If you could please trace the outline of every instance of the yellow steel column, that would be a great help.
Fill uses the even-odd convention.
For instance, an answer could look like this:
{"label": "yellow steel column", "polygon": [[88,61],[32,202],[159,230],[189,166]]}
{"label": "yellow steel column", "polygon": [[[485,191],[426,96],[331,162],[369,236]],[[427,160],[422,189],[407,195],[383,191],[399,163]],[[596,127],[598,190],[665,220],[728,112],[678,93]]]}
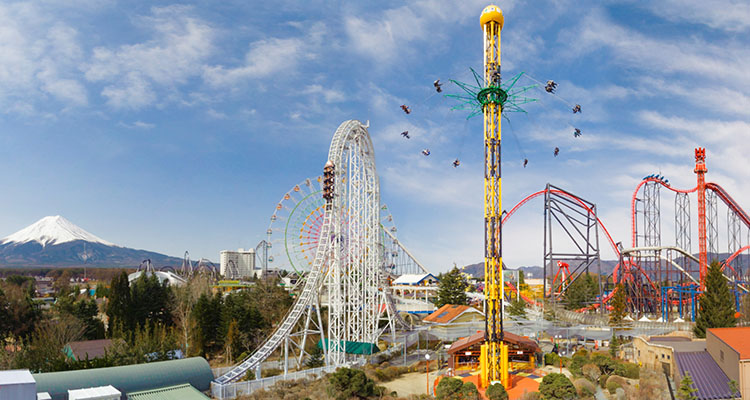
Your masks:
{"label": "yellow steel column", "polygon": [[481,383],[485,387],[496,381],[501,381],[504,386],[508,388],[508,350],[503,341],[502,315],[503,283],[502,268],[501,213],[502,207],[501,190],[501,119],[503,97],[499,96],[500,44],[500,34],[504,20],[500,8],[491,4],[483,10],[480,19],[484,34],[484,71],[485,87],[492,90],[480,92],[479,100],[483,107],[485,158],[484,181],[485,267],[485,299],[486,305],[485,326],[486,330],[482,353],[487,355],[481,359]]}

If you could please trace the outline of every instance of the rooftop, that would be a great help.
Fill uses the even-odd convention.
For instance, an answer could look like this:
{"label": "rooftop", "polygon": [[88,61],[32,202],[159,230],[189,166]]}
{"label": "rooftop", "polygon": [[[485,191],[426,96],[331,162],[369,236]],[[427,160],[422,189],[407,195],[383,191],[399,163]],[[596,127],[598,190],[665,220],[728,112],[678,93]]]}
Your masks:
{"label": "rooftop", "polygon": [[404,274],[395,279],[392,283],[394,285],[411,285],[418,284],[429,277],[433,279],[438,280],[431,274],[427,273],[425,274]]}
{"label": "rooftop", "polygon": [[[529,351],[542,352],[538,345],[534,340],[506,331],[505,330],[503,342],[510,344],[514,344]],[[484,341],[484,331],[477,331],[477,333],[467,337],[460,339],[453,343],[447,351],[448,354],[452,354],[458,351],[460,351],[466,348]]]}
{"label": "rooftop", "polygon": [[35,383],[35,381],[29,370],[7,370],[3,371],[0,371],[0,386],[12,384],[20,384]]}
{"label": "rooftop", "polygon": [[459,316],[467,312],[475,312],[481,315],[481,311],[469,306],[463,305],[456,305],[446,304],[441,307],[437,310],[428,316],[424,318],[424,322],[437,323],[449,323]]}
{"label": "rooftop", "polygon": [[112,339],[101,339],[99,340],[91,340],[70,342],[63,351],[70,357],[75,360],[84,360],[87,358],[92,359],[104,356],[107,350],[112,344]]}
{"label": "rooftop", "polygon": [[128,399],[131,400],[208,400],[209,398],[204,395],[199,391],[188,384],[181,385],[178,385],[156,389],[136,392],[128,393]]}
{"label": "rooftop", "polygon": [[698,399],[724,399],[731,398],[731,393],[729,389],[729,379],[707,351],[702,351],[698,352],[688,352],[675,354],[675,359],[677,363],[681,377],[689,372],[694,383],[693,387],[697,389],[696,395]]}
{"label": "rooftop", "polygon": [[720,340],[737,351],[741,360],[750,359],[750,343],[747,339],[750,335],[750,327],[732,327],[730,328],[712,328],[708,329],[708,332],[716,336]]}
{"label": "rooftop", "polygon": [[692,340],[689,338],[674,336],[669,337],[663,336],[655,336],[648,340],[649,344],[671,347],[675,353],[686,352],[698,352],[706,350],[706,340]]}
{"label": "rooftop", "polygon": [[116,389],[110,385],[105,386],[79,389],[69,390],[68,393],[69,397],[73,398],[75,395],[75,398],[92,398],[95,396],[102,396],[121,395],[121,392]]}

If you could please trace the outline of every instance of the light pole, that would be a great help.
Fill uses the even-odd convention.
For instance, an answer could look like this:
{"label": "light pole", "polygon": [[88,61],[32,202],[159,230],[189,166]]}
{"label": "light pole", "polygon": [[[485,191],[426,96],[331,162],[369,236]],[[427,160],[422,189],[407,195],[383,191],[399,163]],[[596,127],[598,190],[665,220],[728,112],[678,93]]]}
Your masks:
{"label": "light pole", "polygon": [[430,395],[429,384],[429,366],[430,356],[428,352],[425,356],[427,366],[426,367],[426,385],[427,395]]}

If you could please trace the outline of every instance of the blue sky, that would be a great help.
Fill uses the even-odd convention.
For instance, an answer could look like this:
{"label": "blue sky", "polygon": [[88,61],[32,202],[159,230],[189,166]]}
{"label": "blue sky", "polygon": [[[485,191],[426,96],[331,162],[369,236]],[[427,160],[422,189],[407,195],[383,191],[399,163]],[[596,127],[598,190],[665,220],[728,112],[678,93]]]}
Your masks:
{"label": "blue sky", "polygon": [[[477,17],[487,1],[338,2],[240,1],[184,3],[179,2],[51,1],[0,3],[0,161],[2,189],[0,235],[6,236],[46,215],[60,214],[96,235],[118,244],[179,256],[185,251],[217,261],[220,249],[255,246],[263,237],[275,204],[294,184],[320,173],[333,132],[344,119],[370,120],[383,198],[394,216],[401,241],[431,269],[440,272],[452,265],[479,262],[482,258],[482,159],[481,120],[449,108],[456,103],[433,93],[432,80],[470,80],[469,67],[481,67],[481,32]],[[538,90],[533,96],[541,100],[503,126],[503,201],[506,208],[550,182],[597,203],[602,220],[618,240],[629,242],[629,199],[639,179],[658,172],[682,189],[695,186],[693,148],[707,147],[709,180],[721,183],[744,208],[750,208],[750,87],[748,34],[750,30],[750,6],[741,1],[666,1],[654,2],[620,1],[499,1],[506,18],[503,33],[503,70],[505,78],[522,71],[539,80],[555,79],[560,97],[583,106],[583,114],[573,115],[566,104]],[[505,259],[511,266],[541,264],[541,200],[517,214],[505,229]],[[672,196],[662,196],[663,242],[673,241]],[[398,107],[410,104],[414,113],[405,116]],[[573,139],[573,126],[583,130],[583,136]],[[399,137],[402,130],[410,130],[412,140]],[[432,150],[428,159],[419,154],[423,147]],[[457,157],[463,161],[459,169],[449,165]],[[560,157],[552,157],[553,147],[561,147]]]}

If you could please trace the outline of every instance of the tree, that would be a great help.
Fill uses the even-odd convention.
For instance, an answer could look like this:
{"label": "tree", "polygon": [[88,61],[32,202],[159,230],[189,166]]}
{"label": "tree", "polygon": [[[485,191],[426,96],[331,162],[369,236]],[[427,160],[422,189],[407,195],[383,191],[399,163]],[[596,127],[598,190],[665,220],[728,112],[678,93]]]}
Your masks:
{"label": "tree", "polygon": [[466,293],[467,282],[465,278],[457,267],[454,267],[451,271],[439,275],[439,279],[437,297],[435,304],[438,308],[446,304],[459,305],[464,305],[468,304],[468,299]]}
{"label": "tree", "polygon": [[677,397],[682,400],[697,400],[697,396],[695,394],[698,390],[693,387],[693,381],[690,372],[687,370],[681,382],[678,390]]}
{"label": "tree", "polygon": [[37,324],[41,319],[42,313],[39,307],[30,295],[28,290],[20,286],[12,285],[0,286],[0,337],[12,336],[16,338],[26,338],[34,331]]}
{"label": "tree", "polygon": [[219,293],[212,297],[204,293],[199,298],[193,310],[193,317],[196,323],[195,332],[195,344],[194,348],[195,354],[200,354],[205,355],[210,352],[220,349],[223,343],[222,328],[222,312],[223,304],[221,296]]}
{"label": "tree", "polygon": [[707,329],[712,328],[731,327],[735,326],[736,322],[734,315],[734,299],[718,262],[714,261],[710,266],[706,278],[705,289],[699,301],[699,308],[694,331],[695,335],[700,338],[705,338]]}
{"label": "tree", "polygon": [[99,312],[96,302],[92,299],[88,300],[82,299],[74,303],[74,308],[72,313],[84,326],[83,338],[89,340],[104,339],[104,324],[98,317]]}
{"label": "tree", "polygon": [[731,393],[732,399],[742,398],[741,397],[741,395],[737,381],[733,380],[730,380],[728,384]]}
{"label": "tree", "polygon": [[592,274],[587,273],[578,275],[568,287],[565,292],[565,308],[572,310],[576,310],[584,307],[590,304],[596,297],[598,293],[599,287],[597,282],[594,278]]}
{"label": "tree", "polygon": [[343,367],[337,369],[334,373],[329,376],[329,383],[328,390],[329,394],[339,400],[347,400],[353,397],[362,399],[376,394],[376,386],[373,380],[367,377],[365,373],[360,370]]}
{"label": "tree", "polygon": [[149,274],[143,273],[135,280],[131,286],[131,308],[133,323],[139,326],[143,326],[149,323],[156,323],[166,325],[171,325],[173,321],[171,311],[172,293],[166,281],[160,283],[158,277],[154,274]]}
{"label": "tree", "polygon": [[553,400],[570,400],[577,397],[577,392],[575,387],[573,384],[565,375],[557,373],[552,373],[545,376],[540,384],[539,389],[544,399]]}
{"label": "tree", "polygon": [[485,396],[490,400],[508,400],[509,397],[507,391],[501,383],[496,383],[489,386],[485,392]]}
{"label": "tree", "polygon": [[321,347],[316,345],[310,353],[308,358],[305,363],[305,366],[309,368],[316,368],[321,367],[325,364],[324,357],[324,353]]}
{"label": "tree", "polygon": [[609,348],[609,353],[612,358],[617,358],[619,351],[619,341],[614,332],[613,331],[612,339],[611,337]]}
{"label": "tree", "polygon": [[125,331],[134,329],[134,320],[131,313],[131,295],[128,274],[123,270],[120,274],[115,276],[110,283],[110,297],[107,302],[106,313],[109,319],[109,333],[113,332],[113,328],[119,326]]}
{"label": "tree", "polygon": [[524,300],[515,300],[510,303],[510,305],[507,309],[508,314],[513,317],[523,318],[527,318],[526,310],[526,306]]}
{"label": "tree", "polygon": [[626,296],[624,284],[620,283],[615,287],[615,293],[612,299],[611,304],[613,308],[610,313],[609,318],[609,325],[614,327],[621,326],[623,322],[626,315]]}

